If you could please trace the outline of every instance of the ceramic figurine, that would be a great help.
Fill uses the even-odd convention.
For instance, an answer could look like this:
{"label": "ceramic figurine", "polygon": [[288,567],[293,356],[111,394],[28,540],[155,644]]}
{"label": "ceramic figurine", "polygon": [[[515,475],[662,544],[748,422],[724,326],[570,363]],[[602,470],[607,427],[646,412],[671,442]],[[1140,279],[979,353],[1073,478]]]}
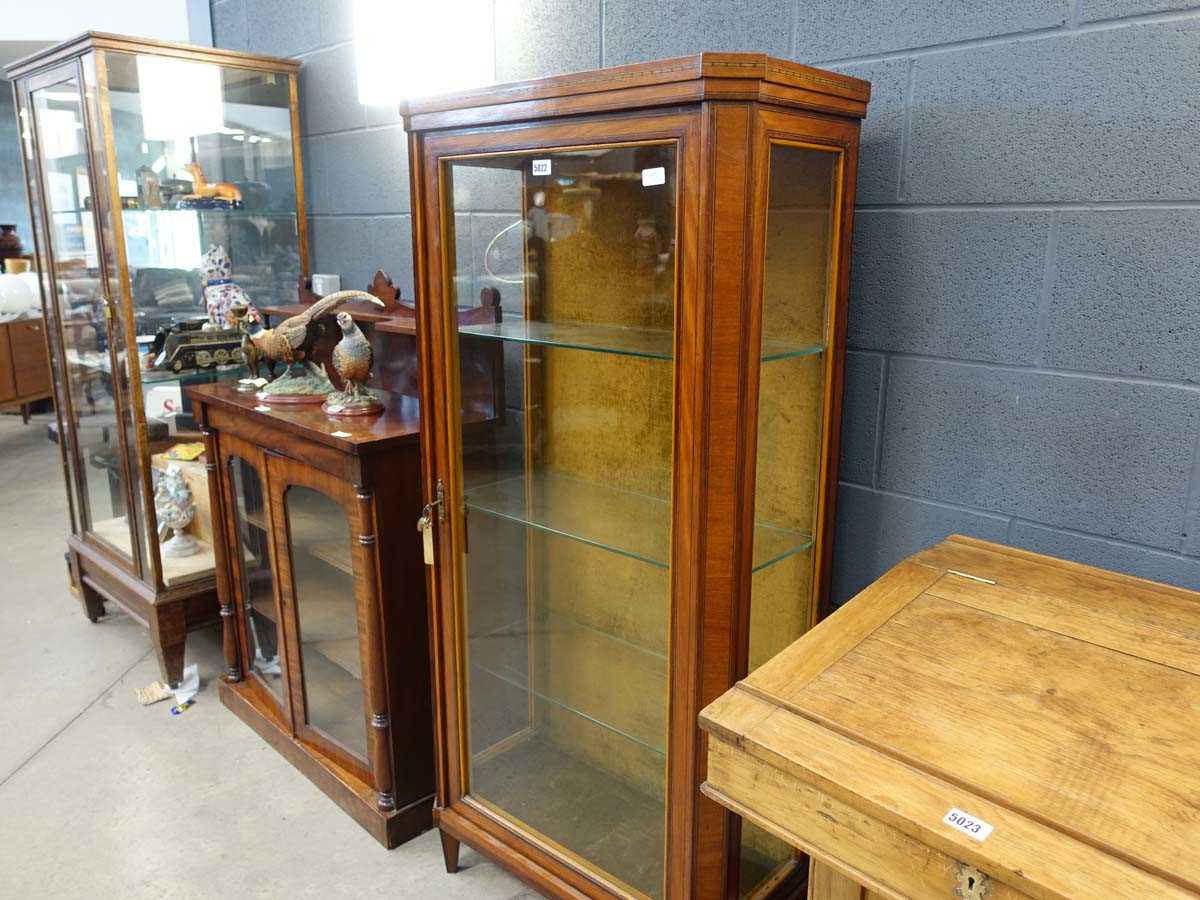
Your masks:
{"label": "ceramic figurine", "polygon": [[336,320],[342,331],[342,337],[332,351],[332,365],[344,383],[344,390],[330,395],[322,408],[327,414],[337,416],[351,416],[375,414],[383,410],[383,405],[366,386],[371,370],[373,359],[372,347],[348,312],[338,311]]}
{"label": "ceramic figurine", "polygon": [[232,308],[238,304],[251,307],[250,301],[241,288],[232,280],[232,265],[230,257],[223,245],[216,244],[210,246],[202,262],[202,273],[204,280],[204,295],[209,324],[221,328],[228,327],[230,320],[229,315]]}
{"label": "ceramic figurine", "polygon": [[188,557],[198,552],[199,546],[196,539],[184,532],[195,516],[194,500],[179,466],[171,464],[159,473],[154,494],[155,510],[160,527],[169,527],[174,533],[172,537],[160,545],[160,551],[163,557]]}
{"label": "ceramic figurine", "polygon": [[240,392],[252,392],[257,390],[256,382],[259,377],[260,354],[250,338],[250,330],[255,322],[262,322],[257,310],[245,303],[236,303],[231,307],[229,315],[235,326],[242,335],[240,347],[242,361],[249,373],[248,377],[240,379],[235,389]]}
{"label": "ceramic figurine", "polygon": [[[258,393],[261,399],[279,402],[323,402],[326,396],[334,391],[332,384],[324,372],[314,364],[310,358],[313,348],[324,331],[326,324],[323,320],[344,304],[353,300],[366,300],[379,307],[386,306],[381,300],[363,291],[349,290],[328,295],[312,304],[299,314],[286,319],[274,328],[264,328],[260,322],[251,324],[249,333],[252,344],[267,364],[268,374],[273,380]],[[274,366],[278,361],[288,365],[288,371],[278,379],[274,378]]]}
{"label": "ceramic figurine", "polygon": [[220,208],[241,209],[244,195],[236,185],[226,182],[209,183],[200,164],[192,162],[183,167],[193,176],[193,184],[191,192],[180,197],[179,208]]}

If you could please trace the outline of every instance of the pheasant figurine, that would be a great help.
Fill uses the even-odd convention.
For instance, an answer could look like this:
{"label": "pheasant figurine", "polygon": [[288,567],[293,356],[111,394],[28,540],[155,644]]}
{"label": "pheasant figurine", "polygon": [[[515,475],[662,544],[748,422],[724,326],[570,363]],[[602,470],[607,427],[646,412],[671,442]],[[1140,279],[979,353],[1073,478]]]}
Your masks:
{"label": "pheasant figurine", "polygon": [[[344,304],[353,300],[366,300],[380,307],[385,306],[381,300],[363,291],[347,290],[328,295],[316,301],[299,314],[289,317],[273,328],[264,328],[260,322],[252,324],[248,333],[250,342],[267,365],[268,373],[274,379],[274,364],[281,361],[288,365],[290,371],[260,391],[260,396],[277,400],[288,396],[298,401],[305,397],[319,401],[333,389],[326,375],[310,358],[314,347],[327,326],[323,320]],[[295,364],[302,364],[306,371],[293,371]]]}
{"label": "pheasant figurine", "polygon": [[349,313],[340,310],[335,318],[342,331],[342,337],[333,349],[331,356],[334,369],[345,385],[343,392],[330,395],[324,406],[325,412],[331,415],[364,415],[380,412],[384,405],[364,386],[369,378],[373,360],[372,347]]}

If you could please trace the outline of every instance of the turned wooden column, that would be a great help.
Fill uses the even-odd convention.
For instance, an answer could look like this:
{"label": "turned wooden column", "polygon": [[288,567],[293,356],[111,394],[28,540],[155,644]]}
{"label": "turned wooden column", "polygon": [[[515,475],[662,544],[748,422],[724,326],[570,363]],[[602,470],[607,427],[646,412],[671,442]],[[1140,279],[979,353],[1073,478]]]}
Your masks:
{"label": "turned wooden column", "polygon": [[[378,797],[377,805],[383,812],[396,809],[391,751],[390,719],[385,680],[384,646],[381,615],[378,609],[381,603],[360,606],[359,617],[364,630],[366,658],[362,670],[368,709],[368,751]],[[358,592],[360,597],[379,598],[379,578],[372,492],[361,485],[355,485],[357,508],[356,544],[359,558],[354,577],[361,581]]]}
{"label": "turned wooden column", "polygon": [[[225,661],[224,679],[231,682],[241,681],[243,677],[240,664],[235,609],[229,577],[229,569],[225,541],[213,539],[215,573],[222,629],[223,652]],[[225,507],[214,432],[206,424],[202,424],[201,429],[205,450],[207,478],[210,497],[210,511],[214,535],[226,526]]]}

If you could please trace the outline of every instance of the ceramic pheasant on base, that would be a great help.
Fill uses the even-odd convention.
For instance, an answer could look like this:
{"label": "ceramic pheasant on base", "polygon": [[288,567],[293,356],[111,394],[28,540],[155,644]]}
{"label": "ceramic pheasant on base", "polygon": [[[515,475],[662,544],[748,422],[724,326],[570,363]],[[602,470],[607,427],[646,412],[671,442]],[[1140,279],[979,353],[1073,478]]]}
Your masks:
{"label": "ceramic pheasant on base", "polygon": [[290,366],[295,363],[304,363],[308,369],[324,379],[324,373],[317,369],[308,358],[324,327],[323,318],[333,313],[342,305],[353,300],[367,300],[380,307],[386,305],[377,298],[363,291],[349,290],[334,293],[320,299],[299,314],[286,319],[274,328],[263,328],[260,324],[249,333],[250,339],[262,358],[267,362],[269,373],[273,377],[274,363],[283,362]]}
{"label": "ceramic pheasant on base", "polygon": [[349,313],[342,311],[337,313],[336,320],[342,331],[342,336],[331,353],[333,367],[345,386],[342,392],[331,395],[324,405],[325,412],[334,415],[364,415],[382,410],[382,404],[365,386],[369,378],[373,360],[372,347]]}

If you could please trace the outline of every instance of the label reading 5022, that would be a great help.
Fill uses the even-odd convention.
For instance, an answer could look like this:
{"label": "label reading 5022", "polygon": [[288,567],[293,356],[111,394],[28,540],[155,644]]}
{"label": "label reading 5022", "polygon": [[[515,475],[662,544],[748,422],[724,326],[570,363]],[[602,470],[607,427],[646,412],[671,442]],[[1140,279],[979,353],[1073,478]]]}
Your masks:
{"label": "label reading 5022", "polygon": [[993,832],[993,826],[957,808],[951,808],[943,818],[943,822],[977,841],[982,842]]}

